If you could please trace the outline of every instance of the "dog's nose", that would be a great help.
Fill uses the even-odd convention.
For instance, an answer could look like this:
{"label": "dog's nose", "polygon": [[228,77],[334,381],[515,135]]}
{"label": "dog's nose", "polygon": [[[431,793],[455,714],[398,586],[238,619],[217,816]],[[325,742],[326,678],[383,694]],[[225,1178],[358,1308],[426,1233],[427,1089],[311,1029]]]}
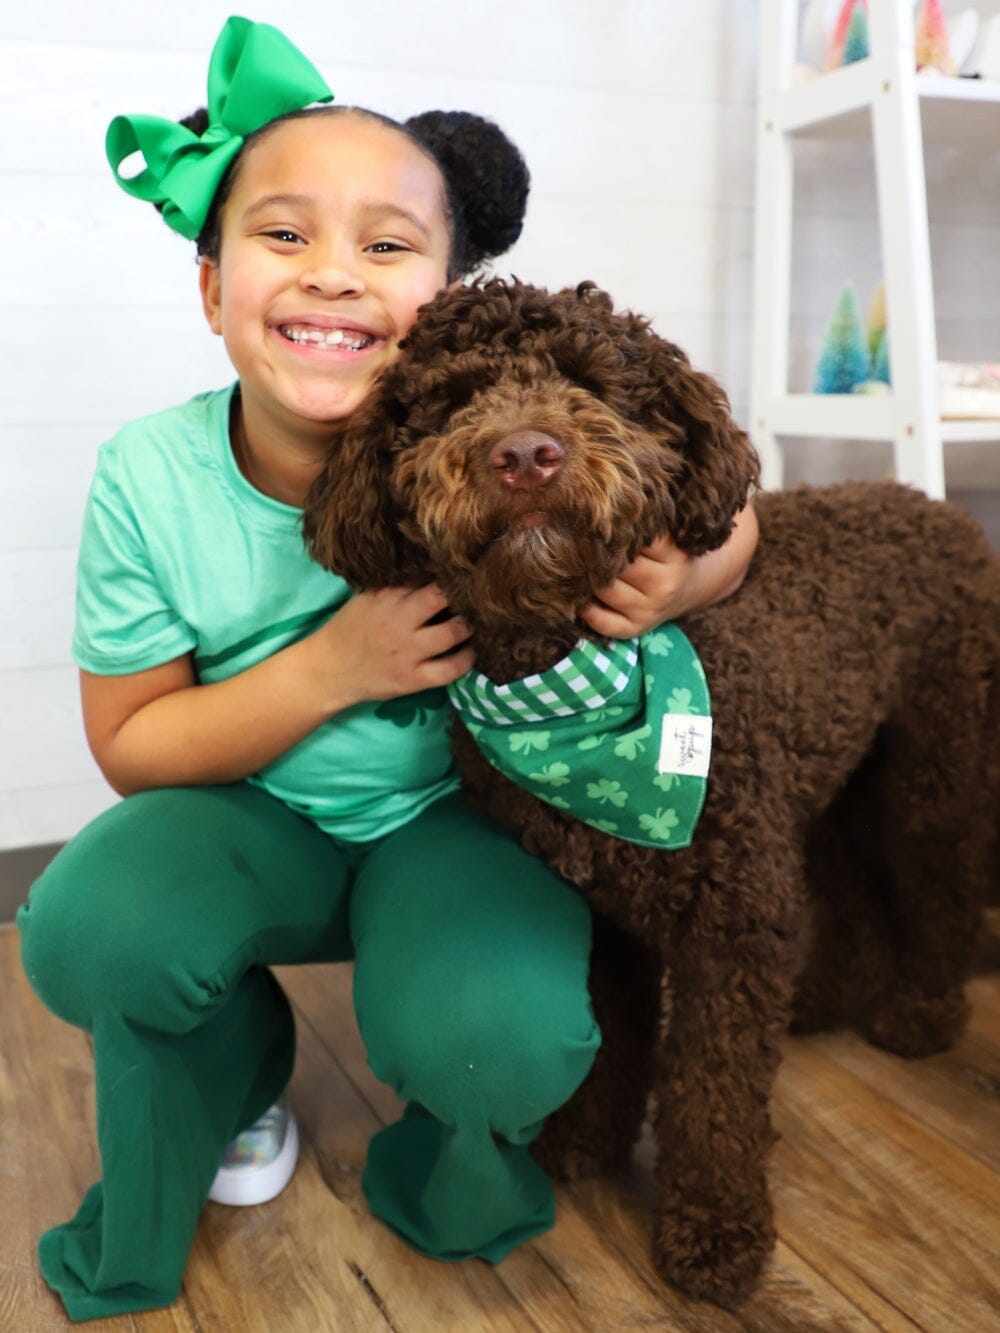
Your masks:
{"label": "dog's nose", "polygon": [[564,449],[555,439],[539,431],[524,430],[511,433],[499,441],[492,449],[489,460],[504,484],[517,489],[534,489],[548,483],[560,469],[564,456]]}

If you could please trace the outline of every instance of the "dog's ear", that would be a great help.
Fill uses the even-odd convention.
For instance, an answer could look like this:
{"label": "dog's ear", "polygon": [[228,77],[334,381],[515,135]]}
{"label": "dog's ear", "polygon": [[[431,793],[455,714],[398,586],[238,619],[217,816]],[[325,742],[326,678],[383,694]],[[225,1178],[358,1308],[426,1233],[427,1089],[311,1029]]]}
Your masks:
{"label": "dog's ear", "polygon": [[668,531],[680,548],[695,556],[723,545],[730,534],[734,520],[759,482],[759,460],[746,434],[733,421],[725,392],[713,378],[694,369],[682,349],[655,334],[648,319],[629,311],[616,312],[609,296],[590,283],[553,294],[525,287],[520,294],[522,306],[546,326],[545,350],[565,379],[589,391],[623,418],[640,424],[663,444],[668,484],[662,491],[662,512],[651,517],[660,531]]}
{"label": "dog's ear", "polygon": [[309,491],[303,515],[303,534],[309,552],[318,563],[343,577],[355,590],[371,590],[421,580],[422,562],[418,550],[399,533],[399,514],[393,500],[391,482],[392,462],[398,443],[398,403],[385,385],[353,416],[343,432],[333,439],[323,468]]}
{"label": "dog's ear", "polygon": [[747,503],[760,478],[759,459],[746,433],[733,420],[727,395],[711,376],[693,369],[681,348],[656,337],[649,362],[650,378],[644,393],[643,424],[661,436],[680,460],[670,487],[673,505],[670,532],[678,546],[694,556],[720,547],[731,533],[734,518]]}

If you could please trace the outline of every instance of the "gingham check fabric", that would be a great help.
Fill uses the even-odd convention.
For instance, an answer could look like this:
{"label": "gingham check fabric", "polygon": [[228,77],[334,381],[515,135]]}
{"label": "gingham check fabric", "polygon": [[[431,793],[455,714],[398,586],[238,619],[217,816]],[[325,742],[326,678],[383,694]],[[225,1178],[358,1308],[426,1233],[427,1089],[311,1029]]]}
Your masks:
{"label": "gingham check fabric", "polygon": [[511,683],[498,685],[480,673],[471,673],[455,682],[451,689],[453,702],[461,713],[476,721],[498,726],[520,725],[550,721],[554,717],[569,717],[588,709],[599,709],[615,701],[626,688],[638,663],[638,638],[614,641],[608,648],[581,638],[570,654],[544,673],[533,675]]}
{"label": "gingham check fabric", "polygon": [[707,763],[710,750],[710,698],[702,666],[689,639],[671,623],[639,638],[604,646],[582,639],[567,657],[545,672],[504,685],[474,671],[448,687],[451,701],[487,760],[503,774],[540,799],[603,832],[647,847],[678,848],[689,845],[705,799]]}

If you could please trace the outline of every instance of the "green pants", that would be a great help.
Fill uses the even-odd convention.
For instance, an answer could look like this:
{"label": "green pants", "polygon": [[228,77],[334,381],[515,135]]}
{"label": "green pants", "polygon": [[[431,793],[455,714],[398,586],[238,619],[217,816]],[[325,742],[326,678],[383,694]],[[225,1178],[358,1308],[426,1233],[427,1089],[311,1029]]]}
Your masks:
{"label": "green pants", "polygon": [[42,1235],[40,1268],[75,1320],[166,1305],[176,1298],[199,1215],[226,1143],[277,1099],[293,1071],[294,1027],[289,1003],[266,965],[356,959],[355,1005],[371,1068],[410,1104],[403,1118],[376,1134],[362,1183],[374,1214],[414,1246],[435,1258],[499,1260],[517,1244],[551,1226],[554,1212],[553,1188],[526,1148],[544,1117],[571,1096],[591,1065],[599,1039],[587,994],[590,914],[575,892],[505,835],[474,817],[454,797],[439,802],[409,824],[365,849],[346,853],[310,823],[250,785],[164,790],[131,796],[89,826],[61,852],[34,887],[19,915],[25,972],[51,1010],[93,1035],[102,1180],[87,1192],[76,1218]]}

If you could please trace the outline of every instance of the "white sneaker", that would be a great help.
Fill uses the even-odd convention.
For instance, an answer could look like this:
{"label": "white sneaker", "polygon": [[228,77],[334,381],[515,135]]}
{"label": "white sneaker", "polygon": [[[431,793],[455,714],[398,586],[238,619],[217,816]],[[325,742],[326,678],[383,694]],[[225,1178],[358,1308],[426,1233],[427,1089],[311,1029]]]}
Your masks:
{"label": "white sneaker", "polygon": [[250,1206],[268,1202],[282,1192],[294,1172],[299,1150],[299,1135],[295,1118],[285,1103],[279,1101],[229,1144],[208,1195],[209,1200],[232,1206]]}

